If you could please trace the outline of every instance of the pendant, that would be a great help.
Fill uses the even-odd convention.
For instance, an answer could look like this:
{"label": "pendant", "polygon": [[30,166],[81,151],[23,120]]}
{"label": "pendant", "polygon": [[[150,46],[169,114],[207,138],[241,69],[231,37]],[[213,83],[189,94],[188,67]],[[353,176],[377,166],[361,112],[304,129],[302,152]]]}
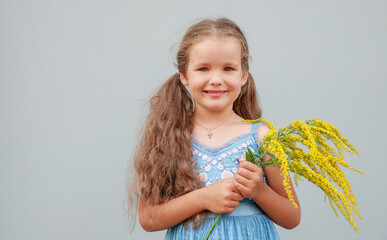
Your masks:
{"label": "pendant", "polygon": [[208,130],[207,136],[208,134],[208,136],[210,140],[213,134],[211,131],[212,130]]}

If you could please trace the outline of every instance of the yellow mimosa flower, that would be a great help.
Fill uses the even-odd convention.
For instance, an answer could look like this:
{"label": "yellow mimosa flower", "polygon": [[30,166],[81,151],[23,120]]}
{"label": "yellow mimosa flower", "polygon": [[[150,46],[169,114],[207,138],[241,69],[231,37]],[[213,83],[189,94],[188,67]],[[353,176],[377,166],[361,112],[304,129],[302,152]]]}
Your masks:
{"label": "yellow mimosa flower", "polygon": [[[297,119],[296,121],[290,122],[288,126],[276,130],[274,126],[268,121],[263,119],[251,120],[246,120],[249,122],[261,122],[269,127],[270,131],[266,134],[263,140],[263,144],[259,145],[259,149],[255,149],[254,153],[251,159],[264,157],[255,153],[267,153],[272,157],[270,164],[274,164],[280,167],[283,178],[283,185],[289,199],[296,208],[297,206],[293,198],[291,189],[289,171],[294,172],[294,180],[297,187],[298,185],[298,180],[302,180],[302,177],[313,183],[323,191],[336,215],[338,216],[337,208],[358,233],[358,230],[353,218],[353,211],[360,219],[361,216],[357,209],[357,205],[355,197],[349,182],[339,165],[353,171],[363,174],[344,160],[343,150],[354,154],[359,152],[346,138],[344,138],[338,129],[328,122],[312,118],[304,122]],[[258,160],[253,162],[258,165],[263,167],[268,166]]]}

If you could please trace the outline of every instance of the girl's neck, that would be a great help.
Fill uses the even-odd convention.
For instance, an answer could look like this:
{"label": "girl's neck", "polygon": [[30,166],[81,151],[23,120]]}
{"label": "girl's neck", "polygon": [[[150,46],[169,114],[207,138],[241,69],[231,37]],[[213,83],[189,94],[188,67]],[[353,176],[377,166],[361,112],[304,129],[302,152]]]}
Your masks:
{"label": "girl's neck", "polygon": [[250,132],[251,127],[251,123],[242,122],[243,119],[235,113],[230,108],[230,111],[225,111],[214,113],[215,112],[195,111],[193,118],[194,124],[194,128],[191,134],[196,139],[201,143],[213,147],[218,147],[223,145],[224,143],[233,138]]}
{"label": "girl's neck", "polygon": [[198,123],[206,128],[213,128],[218,126],[218,125],[230,120],[236,115],[232,109],[230,109],[226,111],[216,112],[211,112],[202,110],[200,111],[195,110],[194,113],[193,118],[196,123]]}

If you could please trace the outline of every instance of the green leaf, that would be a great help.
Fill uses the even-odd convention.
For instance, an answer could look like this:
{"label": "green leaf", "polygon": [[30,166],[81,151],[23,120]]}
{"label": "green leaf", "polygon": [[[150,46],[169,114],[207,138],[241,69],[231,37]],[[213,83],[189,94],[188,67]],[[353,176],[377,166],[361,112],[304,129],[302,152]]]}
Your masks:
{"label": "green leaf", "polygon": [[250,155],[251,157],[253,154],[249,147],[247,147],[248,152]]}
{"label": "green leaf", "polygon": [[268,155],[274,160],[278,160],[275,155],[271,154],[272,153],[267,152],[267,156]]}
{"label": "green leaf", "polygon": [[252,159],[250,155],[248,154],[246,154],[246,160],[250,162],[252,162]]}
{"label": "green leaf", "polygon": [[249,152],[246,152],[246,160],[253,163],[253,155],[250,149],[248,147],[247,150]]}

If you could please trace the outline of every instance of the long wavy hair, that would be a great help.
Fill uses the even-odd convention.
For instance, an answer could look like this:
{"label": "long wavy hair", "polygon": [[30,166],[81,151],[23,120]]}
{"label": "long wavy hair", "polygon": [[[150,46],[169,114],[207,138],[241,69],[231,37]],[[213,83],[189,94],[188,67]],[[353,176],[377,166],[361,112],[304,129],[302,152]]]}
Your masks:
{"label": "long wavy hair", "polygon": [[[172,75],[158,90],[150,100],[149,112],[142,135],[134,155],[135,174],[132,179],[128,178],[128,205],[133,226],[136,220],[140,195],[145,200],[145,204],[160,204],[194,190],[203,187],[202,183],[199,179],[193,163],[190,139],[193,128],[192,118],[194,109],[194,104],[189,93],[180,80],[180,74],[186,74],[189,61],[190,51],[194,45],[206,38],[214,36],[219,38],[230,37],[237,39],[241,45],[241,61],[243,70],[248,72],[250,57],[246,38],[238,26],[232,21],[226,18],[222,18],[214,20],[203,20],[191,26],[185,34],[181,42],[176,58],[179,72]],[[249,72],[247,82],[241,89],[240,94],[233,105],[234,112],[244,119],[258,119],[261,115],[254,79]],[[200,213],[185,221],[189,223],[192,219],[194,228],[200,224]]]}

